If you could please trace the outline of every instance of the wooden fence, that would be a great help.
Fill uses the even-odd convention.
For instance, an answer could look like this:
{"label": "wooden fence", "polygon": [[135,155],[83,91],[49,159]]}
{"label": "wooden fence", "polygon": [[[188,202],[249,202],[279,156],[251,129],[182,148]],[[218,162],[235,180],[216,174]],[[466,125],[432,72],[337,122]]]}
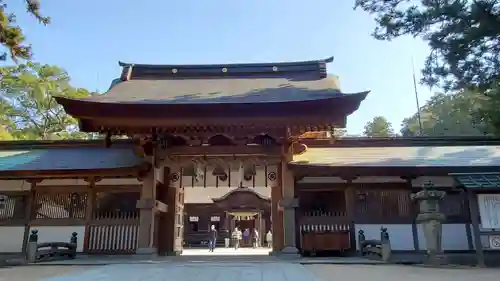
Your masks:
{"label": "wooden fence", "polygon": [[[122,254],[135,252],[137,248],[139,221],[139,212],[135,206],[140,194],[138,190],[112,190],[104,192],[97,192],[88,188],[63,189],[59,187],[53,189],[44,187],[44,189],[39,191],[5,193],[0,203],[0,226],[25,226],[25,231],[23,239],[24,249],[30,228],[59,227],[66,227],[85,228],[84,235],[78,239],[83,239],[83,252],[89,253],[110,254],[118,253]],[[42,229],[40,235],[44,234]]]}

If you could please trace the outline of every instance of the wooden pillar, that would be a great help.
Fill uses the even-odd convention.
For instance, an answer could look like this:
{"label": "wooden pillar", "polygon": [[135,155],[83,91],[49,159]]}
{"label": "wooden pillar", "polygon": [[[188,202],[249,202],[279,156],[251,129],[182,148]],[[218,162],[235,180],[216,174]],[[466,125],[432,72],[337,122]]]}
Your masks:
{"label": "wooden pillar", "polygon": [[88,181],[89,184],[87,194],[87,202],[85,218],[85,230],[83,240],[84,238],[84,242],[83,251],[88,253],[89,249],[90,229],[95,206],[95,188],[94,190],[96,180],[94,178],[90,178]]}
{"label": "wooden pillar", "polygon": [[140,222],[139,227],[138,248],[136,252],[138,254],[152,254],[156,253],[156,249],[154,247],[155,225],[155,207],[156,197],[157,169],[153,168],[144,179],[142,184],[140,200],[137,202],[137,206],[140,210]]}
{"label": "wooden pillar", "polygon": [[473,234],[478,266],[485,267],[485,260],[483,248],[481,240],[481,235],[479,225],[479,217],[480,219],[477,195],[470,190],[467,190],[468,199],[469,203],[469,209],[471,218]]}
{"label": "wooden pillar", "polygon": [[27,196],[27,198],[25,208],[25,218],[24,216],[25,221],[25,225],[23,241],[22,249],[23,253],[26,253],[28,240],[30,233],[31,220],[34,219],[33,214],[37,212],[34,210],[35,190],[36,183],[34,182],[30,182],[30,190]]}
{"label": "wooden pillar", "polygon": [[282,198],[279,203],[279,207],[283,214],[283,219],[284,243],[282,253],[289,254],[297,254],[298,252],[296,245],[296,226],[295,213],[298,206],[298,201],[295,195],[295,180],[292,172],[288,168],[288,163],[283,161],[280,166],[281,181],[282,193]]}
{"label": "wooden pillar", "polygon": [[167,199],[168,210],[165,221],[167,225],[165,228],[167,229],[165,234],[167,255],[178,255],[182,254],[184,226],[184,192],[182,184],[181,167],[170,167],[167,169],[169,174],[168,179],[168,183],[166,199]]}
{"label": "wooden pillar", "polygon": [[271,189],[271,209],[272,231],[272,247],[274,253],[278,252],[282,250],[284,245],[283,212],[279,208],[279,203],[283,196],[281,185],[281,168],[277,165],[269,165],[267,168],[267,182]]}
{"label": "wooden pillar", "polygon": [[355,224],[356,224],[356,199],[355,194],[356,190],[352,182],[354,178],[350,177],[348,178],[343,178],[347,182],[347,187],[344,192],[345,197],[346,211],[346,215],[348,219],[349,223],[349,232],[351,244],[351,251],[356,252],[357,248],[356,249],[357,241],[357,236]]}

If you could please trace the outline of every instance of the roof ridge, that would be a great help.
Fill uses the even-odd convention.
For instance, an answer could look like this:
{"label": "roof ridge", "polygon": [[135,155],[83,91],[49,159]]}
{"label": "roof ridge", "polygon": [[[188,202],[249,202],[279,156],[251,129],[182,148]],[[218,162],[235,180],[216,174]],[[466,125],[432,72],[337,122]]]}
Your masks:
{"label": "roof ridge", "polygon": [[326,64],[332,62],[334,58],[330,57],[322,60],[286,62],[252,63],[205,64],[188,64],[184,65],[178,64],[169,65],[155,64],[139,64],[119,62],[122,69],[120,80],[125,81],[133,79],[146,79],[184,78],[217,77],[244,77],[260,75],[271,76],[281,76],[292,73],[297,74],[304,74],[306,73],[314,75],[321,79],[327,77],[326,68]]}
{"label": "roof ridge", "polygon": [[330,63],[334,61],[334,57],[332,56],[325,59],[317,60],[294,61],[290,62],[273,62],[251,63],[238,63],[216,64],[145,64],[127,63],[120,61],[118,62],[121,67],[133,66],[134,67],[142,67],[161,68],[165,67],[194,68],[204,68],[225,67],[223,66],[230,67],[238,66],[241,67],[246,67],[269,66],[273,66],[271,65],[280,66],[303,65],[311,64],[324,63]]}

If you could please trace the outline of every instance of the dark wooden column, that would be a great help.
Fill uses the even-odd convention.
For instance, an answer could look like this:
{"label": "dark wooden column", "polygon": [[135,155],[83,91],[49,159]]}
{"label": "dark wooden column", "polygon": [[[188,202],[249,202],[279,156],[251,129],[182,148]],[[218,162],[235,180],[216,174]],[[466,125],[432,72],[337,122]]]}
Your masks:
{"label": "dark wooden column", "polygon": [[467,190],[467,196],[469,203],[469,209],[471,218],[473,234],[478,266],[485,267],[485,261],[483,248],[481,240],[481,234],[479,226],[479,218],[480,220],[479,208],[477,199],[477,195],[471,190]]}
{"label": "dark wooden column", "polygon": [[347,187],[344,192],[346,208],[346,214],[349,224],[349,232],[351,244],[351,251],[356,252],[356,246],[357,242],[356,238],[357,238],[355,225],[356,221],[356,190],[353,185],[353,181],[357,177],[342,177],[342,179],[346,181]]}
{"label": "dark wooden column", "polygon": [[182,182],[181,169],[178,167],[170,167],[164,172],[168,172],[168,185],[166,193],[166,202],[168,206],[168,210],[165,221],[166,224],[165,229],[165,249],[167,255],[178,255],[182,254],[183,240],[184,207],[184,196]]}
{"label": "dark wooden column", "polygon": [[156,199],[156,185],[157,181],[156,176],[156,169],[153,168],[144,179],[142,184],[141,193],[141,199],[137,202],[137,206],[140,210],[140,220],[138,238],[138,248],[136,252],[138,254],[153,254],[156,252],[153,241],[154,239],[155,225],[155,208],[154,203]]}
{"label": "dark wooden column", "polygon": [[279,203],[283,196],[281,182],[281,169],[278,169],[279,164],[268,166],[267,171],[268,184],[270,185],[271,191],[271,208],[272,230],[272,244],[273,252],[279,252],[283,249],[284,243],[284,234],[283,217],[283,213],[281,210],[280,212]]}

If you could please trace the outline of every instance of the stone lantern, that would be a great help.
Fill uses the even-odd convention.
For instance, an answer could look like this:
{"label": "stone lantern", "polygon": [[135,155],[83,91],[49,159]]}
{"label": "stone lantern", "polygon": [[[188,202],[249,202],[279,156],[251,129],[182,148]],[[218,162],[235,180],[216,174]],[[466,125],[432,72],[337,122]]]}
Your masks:
{"label": "stone lantern", "polygon": [[432,264],[444,264],[444,258],[442,250],[442,224],[446,219],[445,215],[441,213],[439,208],[440,202],[446,195],[445,191],[436,190],[432,182],[429,181],[423,184],[423,190],[411,195],[411,199],[415,201],[419,204],[419,212],[416,219],[416,222],[422,225],[425,238],[428,257],[428,262]]}

